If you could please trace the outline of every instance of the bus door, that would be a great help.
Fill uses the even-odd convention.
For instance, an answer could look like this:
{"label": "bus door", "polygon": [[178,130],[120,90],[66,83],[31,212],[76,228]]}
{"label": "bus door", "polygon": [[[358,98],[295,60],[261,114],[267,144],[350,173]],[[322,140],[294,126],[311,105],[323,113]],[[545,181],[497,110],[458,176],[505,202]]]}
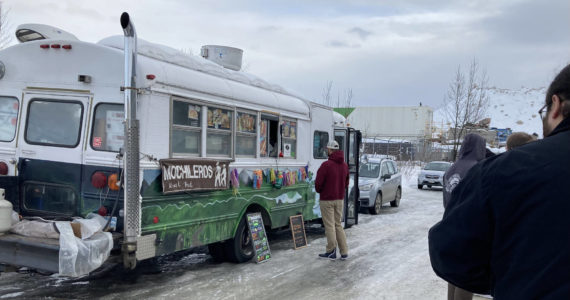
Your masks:
{"label": "bus door", "polygon": [[334,138],[339,144],[339,148],[345,153],[345,161],[348,165],[349,169],[349,175],[350,179],[349,186],[345,193],[344,210],[343,219],[345,228],[351,227],[353,225],[358,223],[359,197],[358,184],[359,158],[360,136],[360,132],[350,128],[344,128],[340,129],[335,129]]}
{"label": "bus door", "polygon": [[20,199],[20,213],[24,215],[55,217],[68,217],[78,214],[80,202],[79,198],[80,192],[82,163],[86,129],[88,122],[90,95],[78,95],[62,93],[50,93],[28,92],[24,94],[20,124],[17,154],[19,158],[18,167]]}
{"label": "bus door", "polygon": [[20,110],[20,101],[19,97],[11,95],[21,95],[21,90],[9,90],[3,87],[0,97],[0,184],[0,188],[5,189],[5,198],[12,203],[15,210],[19,212],[18,189],[18,181],[16,175],[16,169],[17,163],[16,150],[17,140],[16,136],[18,124],[18,118]]}

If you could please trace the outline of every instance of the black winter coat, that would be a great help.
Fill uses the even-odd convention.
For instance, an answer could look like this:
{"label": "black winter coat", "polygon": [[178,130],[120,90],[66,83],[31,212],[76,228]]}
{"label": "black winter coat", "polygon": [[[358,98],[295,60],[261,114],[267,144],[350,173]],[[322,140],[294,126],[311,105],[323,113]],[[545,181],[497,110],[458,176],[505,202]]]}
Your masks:
{"label": "black winter coat", "polygon": [[461,146],[459,154],[459,158],[445,173],[443,179],[443,203],[444,207],[447,207],[452,191],[465,176],[471,167],[472,167],[486,157],[486,144],[484,138],[476,134],[467,134],[465,137]]}
{"label": "black winter coat", "polygon": [[565,119],[548,137],[485,160],[474,166],[454,190],[442,220],[429,230],[429,250],[432,267],[437,275],[460,288],[479,293],[491,293],[497,299],[570,299],[570,119]]}

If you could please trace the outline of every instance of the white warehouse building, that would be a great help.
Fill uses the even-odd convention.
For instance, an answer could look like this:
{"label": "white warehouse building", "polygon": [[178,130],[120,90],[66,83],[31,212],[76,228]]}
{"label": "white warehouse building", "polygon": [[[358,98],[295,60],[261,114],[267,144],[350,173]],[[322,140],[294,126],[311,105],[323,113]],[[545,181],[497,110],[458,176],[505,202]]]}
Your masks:
{"label": "white warehouse building", "polygon": [[397,138],[411,140],[417,140],[431,137],[433,125],[433,109],[427,106],[399,107],[384,107],[376,106],[374,107],[358,107],[346,109],[340,109],[341,112],[349,113],[347,117],[347,122],[352,127],[361,131],[364,137],[389,138]]}

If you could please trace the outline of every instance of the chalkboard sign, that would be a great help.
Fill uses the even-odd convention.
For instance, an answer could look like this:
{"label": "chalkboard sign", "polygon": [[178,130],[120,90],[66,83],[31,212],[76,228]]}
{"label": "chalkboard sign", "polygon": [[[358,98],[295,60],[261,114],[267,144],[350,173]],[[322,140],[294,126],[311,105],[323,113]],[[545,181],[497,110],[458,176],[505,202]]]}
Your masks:
{"label": "chalkboard sign", "polygon": [[261,213],[252,213],[247,215],[247,219],[254,252],[254,258],[257,263],[263,262],[270,259],[271,255],[267,238],[265,231]]}
{"label": "chalkboard sign", "polygon": [[294,244],[294,248],[297,249],[307,246],[307,242],[304,225],[303,216],[301,215],[297,215],[293,216],[290,216],[290,226],[292,234]]}

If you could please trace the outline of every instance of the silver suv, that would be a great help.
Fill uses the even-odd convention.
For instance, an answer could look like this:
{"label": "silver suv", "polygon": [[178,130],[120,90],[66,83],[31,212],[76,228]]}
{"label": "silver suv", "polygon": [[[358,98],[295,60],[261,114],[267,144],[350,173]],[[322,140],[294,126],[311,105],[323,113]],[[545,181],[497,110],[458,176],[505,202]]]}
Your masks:
{"label": "silver suv", "polygon": [[443,186],[443,177],[448,168],[452,165],[450,162],[440,161],[432,161],[427,164],[418,176],[418,189],[422,189],[423,185],[427,185],[428,188],[431,188],[433,186]]}
{"label": "silver suv", "polygon": [[361,164],[359,172],[360,206],[363,208],[368,208],[371,214],[379,214],[383,204],[389,202],[392,207],[398,207],[401,199],[401,175],[398,170],[396,163],[392,160],[387,158],[371,158]]}

